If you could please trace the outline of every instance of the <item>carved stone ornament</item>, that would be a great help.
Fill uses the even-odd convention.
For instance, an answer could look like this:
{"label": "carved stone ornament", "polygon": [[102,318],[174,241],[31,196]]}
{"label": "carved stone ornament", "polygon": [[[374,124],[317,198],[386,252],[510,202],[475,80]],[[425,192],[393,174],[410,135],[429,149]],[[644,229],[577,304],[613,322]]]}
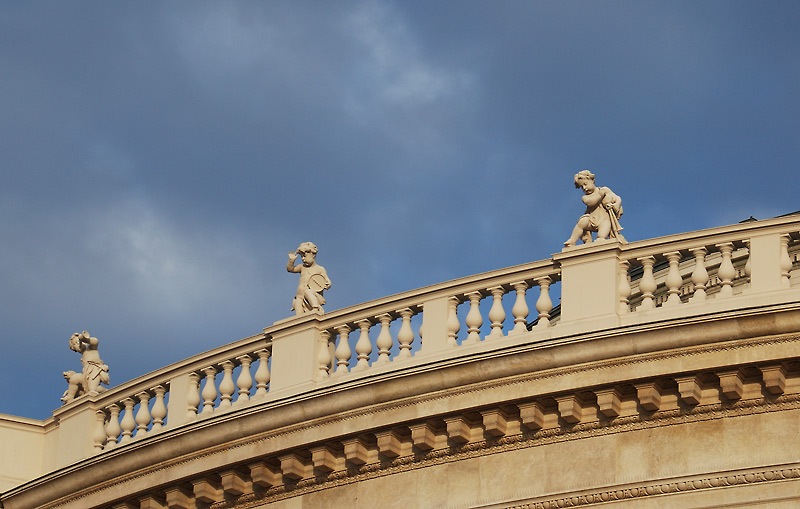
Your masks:
{"label": "carved stone ornament", "polygon": [[62,396],[61,401],[66,404],[83,395],[88,394],[94,395],[108,390],[100,384],[110,384],[109,366],[104,364],[99,355],[98,348],[99,341],[96,337],[92,337],[87,331],[72,334],[69,340],[69,349],[81,354],[82,372],[65,371],[63,375],[69,386]]}
{"label": "carved stone ornament", "polygon": [[563,243],[565,247],[575,246],[578,240],[582,240],[584,244],[592,243],[592,232],[596,232],[596,240],[607,240],[611,238],[624,243],[626,242],[620,231],[623,229],[618,221],[623,212],[621,198],[608,187],[598,187],[595,183],[595,176],[590,170],[582,170],[574,176],[574,186],[583,190],[584,195],[581,199],[586,206],[586,211],[578,220],[569,239]]}
{"label": "carved stone ornament", "polygon": [[[299,273],[300,277],[296,293],[293,299],[292,308],[297,315],[313,311],[320,313],[324,312],[322,305],[326,303],[323,292],[331,287],[331,282],[324,267],[316,263],[317,247],[313,242],[305,242],[300,244],[296,251],[288,253],[287,272]],[[298,255],[302,263],[295,265]]]}

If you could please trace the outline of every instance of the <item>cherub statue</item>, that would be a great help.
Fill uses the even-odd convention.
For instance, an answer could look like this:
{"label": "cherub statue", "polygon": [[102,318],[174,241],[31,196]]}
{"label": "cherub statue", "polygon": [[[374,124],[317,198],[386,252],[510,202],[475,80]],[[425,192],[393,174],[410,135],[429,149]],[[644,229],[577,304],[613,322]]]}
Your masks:
{"label": "cherub statue", "polygon": [[95,337],[91,337],[86,330],[81,333],[73,333],[69,340],[69,348],[76,352],[81,353],[82,373],[77,373],[71,370],[63,373],[65,379],[69,385],[61,399],[65,404],[84,394],[97,394],[106,390],[101,384],[110,384],[109,367],[100,360],[98,349],[99,340]]}
{"label": "cherub statue", "polygon": [[582,170],[574,176],[574,187],[583,189],[584,195],[581,199],[586,206],[586,213],[580,217],[569,239],[563,244],[567,247],[576,245],[579,238],[586,244],[593,242],[591,232],[597,232],[597,240],[606,240],[610,237],[615,238],[621,242],[626,242],[624,238],[620,233],[622,229],[619,222],[619,218],[623,212],[621,198],[607,187],[596,187],[595,182],[595,175],[588,170]]}
{"label": "cherub statue", "polygon": [[[310,242],[304,242],[297,248],[296,252],[290,253],[286,268],[288,272],[299,273],[300,277],[296,294],[293,300],[292,308],[297,315],[314,310],[323,313],[322,305],[326,303],[323,292],[331,287],[331,282],[324,267],[317,264],[315,260],[318,250],[316,245]],[[299,254],[303,264],[294,265]]]}

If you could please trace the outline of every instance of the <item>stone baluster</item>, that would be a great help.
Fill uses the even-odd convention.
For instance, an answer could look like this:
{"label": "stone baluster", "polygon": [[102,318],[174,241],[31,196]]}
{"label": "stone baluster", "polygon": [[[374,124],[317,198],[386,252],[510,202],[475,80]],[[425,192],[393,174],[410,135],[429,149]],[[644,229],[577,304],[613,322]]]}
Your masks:
{"label": "stone baluster", "polygon": [[132,439],[133,432],[136,426],[136,422],[134,418],[134,413],[133,413],[135,402],[132,398],[127,398],[122,401],[125,408],[125,414],[120,422],[122,434],[120,442],[122,444],[130,442]]}
{"label": "stone baluster", "polygon": [[411,357],[411,350],[414,338],[414,334],[411,325],[411,319],[414,313],[411,308],[405,308],[399,311],[401,318],[401,326],[397,335],[399,346],[398,358],[406,358]]}
{"label": "stone baluster", "polygon": [[390,324],[394,317],[390,314],[383,314],[375,318],[377,318],[380,322],[381,326],[379,334],[376,340],[376,345],[378,348],[378,357],[375,362],[375,365],[382,365],[386,364],[390,361],[389,356],[393,342],[390,330]]}
{"label": "stone baluster", "polygon": [[200,382],[200,378],[198,373],[189,373],[189,387],[187,395],[187,416],[190,420],[196,418],[198,411],[198,407],[201,401],[199,384]]}
{"label": "stone baluster", "polygon": [[271,349],[261,349],[255,352],[259,360],[259,365],[255,373],[256,391],[254,398],[260,398],[267,395],[271,376],[270,377],[269,361],[271,354]]}
{"label": "stone baluster", "polygon": [[238,395],[236,400],[236,404],[242,404],[250,400],[250,392],[253,385],[253,379],[251,373],[251,369],[252,357],[249,355],[243,355],[236,358],[241,368],[236,384],[238,389]]}
{"label": "stone baluster", "polygon": [[514,333],[518,333],[527,332],[527,317],[529,313],[529,308],[526,301],[526,292],[528,285],[525,281],[513,283],[511,285],[514,289],[516,293],[516,297],[515,302],[512,308],[512,313],[514,317],[514,327],[511,332]]}
{"label": "stone baluster", "polygon": [[719,249],[722,256],[722,260],[718,270],[718,277],[720,278],[722,286],[719,293],[720,297],[728,297],[733,295],[732,284],[736,274],[731,258],[734,247],[733,242],[727,242],[719,244],[715,245]]}
{"label": "stone baluster", "polygon": [[748,239],[744,241],[746,247],[748,251],[747,261],[744,268],[744,272],[748,282],[751,282],[752,271],[751,256],[752,251],[751,246],[751,241]]}
{"label": "stone baluster", "polygon": [[679,294],[683,281],[679,271],[679,264],[681,256],[679,251],[672,251],[664,254],[669,263],[668,273],[665,282],[668,292],[668,296],[663,305],[665,307],[678,306],[681,302]]}
{"label": "stone baluster", "polygon": [[359,329],[359,337],[355,345],[355,349],[357,356],[357,360],[356,364],[353,368],[353,371],[359,371],[368,369],[369,365],[369,356],[372,351],[372,343],[369,337],[369,330],[372,325],[372,321],[366,319],[355,322],[355,324]]}
{"label": "stone baluster", "polygon": [[791,288],[790,278],[792,266],[792,262],[788,252],[788,246],[790,239],[790,234],[782,234],[780,237],[780,260],[779,264],[781,277],[781,287],[786,288]]}
{"label": "stone baluster", "polygon": [[630,312],[629,299],[631,292],[630,276],[629,271],[630,265],[629,261],[623,260],[619,260],[619,272],[618,295],[619,304],[618,305],[618,314],[621,315],[626,314]]}
{"label": "stone baluster", "polygon": [[457,336],[460,329],[460,322],[457,315],[457,307],[460,302],[458,297],[453,296],[448,299],[448,309],[447,328],[448,344],[455,347],[457,344]]}
{"label": "stone baluster", "polygon": [[349,343],[349,334],[351,330],[348,325],[343,325],[335,327],[339,336],[339,340],[335,352],[335,356],[337,360],[337,365],[333,376],[342,376],[348,373],[348,365],[352,352]]}
{"label": "stone baluster", "polygon": [[502,298],[505,291],[503,287],[494,287],[487,290],[491,293],[493,301],[491,308],[488,315],[491,325],[491,330],[487,337],[490,338],[499,338],[503,337],[503,323],[506,318],[506,313],[502,304]]}
{"label": "stone baluster", "polygon": [[637,259],[643,265],[643,274],[640,281],[639,288],[642,294],[642,300],[640,308],[642,310],[654,309],[655,305],[653,295],[657,287],[653,273],[653,266],[655,262],[655,258],[652,256],[647,256]]}
{"label": "stone baluster", "polygon": [[553,304],[549,294],[550,285],[552,281],[549,276],[535,279],[536,284],[539,285],[540,293],[535,306],[538,313],[538,320],[537,327],[546,328],[550,326],[550,312],[553,308]]}
{"label": "stone baluster", "polygon": [[151,421],[151,416],[149,408],[150,392],[144,391],[135,395],[139,402],[139,408],[135,415],[136,429],[136,438],[141,438],[144,436]]}
{"label": "stone baluster", "polygon": [[107,440],[107,435],[105,430],[106,422],[106,412],[102,409],[98,409],[96,412],[96,423],[95,430],[93,434],[93,448],[96,454],[102,451]]}
{"label": "stone baluster", "polygon": [[107,437],[105,447],[108,448],[112,448],[117,445],[117,441],[122,431],[119,420],[119,416],[121,409],[118,404],[112,404],[105,408],[109,413],[109,418],[105,430]]}
{"label": "stone baluster", "polygon": [[482,292],[472,292],[464,295],[469,299],[470,304],[470,308],[466,318],[466,324],[468,328],[468,335],[462,344],[474,344],[480,342],[480,329],[483,323],[483,319],[479,307],[482,296]]}
{"label": "stone baluster", "polygon": [[229,360],[226,360],[219,364],[223,370],[223,377],[219,386],[220,398],[219,408],[227,408],[232,406],[232,398],[236,388],[233,381],[232,373],[235,366],[233,362]]}
{"label": "stone baluster", "polygon": [[324,379],[330,377],[331,364],[332,358],[329,346],[331,335],[329,330],[322,330],[320,333],[318,357],[318,375],[319,379]]}
{"label": "stone baluster", "polygon": [[215,383],[215,376],[217,372],[216,368],[210,365],[209,367],[203,368],[202,371],[205,375],[205,381],[201,396],[203,399],[203,407],[202,414],[209,414],[213,412],[214,408],[214,404],[218,396],[218,392]]}
{"label": "stone baluster", "polygon": [[161,385],[154,387],[155,399],[151,413],[153,421],[151,432],[158,431],[162,429],[167,413],[167,409],[165,401],[166,388]]}
{"label": "stone baluster", "polygon": [[707,251],[704,247],[700,247],[689,250],[695,256],[695,265],[691,276],[691,280],[694,286],[694,293],[691,299],[694,302],[701,302],[706,300],[706,289],[709,277],[708,272],[705,266],[705,258]]}

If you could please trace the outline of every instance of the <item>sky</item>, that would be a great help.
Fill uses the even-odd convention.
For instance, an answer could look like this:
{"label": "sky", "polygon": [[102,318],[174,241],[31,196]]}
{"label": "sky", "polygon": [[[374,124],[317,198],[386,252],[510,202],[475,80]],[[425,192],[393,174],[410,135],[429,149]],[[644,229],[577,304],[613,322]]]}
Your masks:
{"label": "sky", "polygon": [[334,286],[326,294],[328,311],[471,274],[547,258],[559,251],[583,209],[572,175],[586,167],[623,199],[625,236],[631,241],[734,223],[751,216],[761,219],[799,210],[793,167],[800,159],[800,3],[793,1],[502,1],[278,0],[267,2],[72,2],[8,1],[0,3],[0,322],[3,326],[0,413],[44,420],[60,405],[64,370],[80,370],[80,356],[67,347],[71,333],[86,330],[97,337],[113,386],[207,350],[253,335],[289,315],[298,275],[286,273],[287,254],[304,241],[314,241]]}

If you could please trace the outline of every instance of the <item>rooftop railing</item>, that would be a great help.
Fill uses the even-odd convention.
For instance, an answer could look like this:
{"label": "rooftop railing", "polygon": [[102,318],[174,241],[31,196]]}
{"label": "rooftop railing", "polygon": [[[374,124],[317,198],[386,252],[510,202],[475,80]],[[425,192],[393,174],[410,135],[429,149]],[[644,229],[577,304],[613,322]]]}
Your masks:
{"label": "rooftop railing", "polygon": [[792,216],[692,232],[625,244],[609,240],[567,248],[548,259],[461,278],[323,314],[310,313],[281,320],[256,335],[166,367],[95,396],[83,396],[53,413],[66,438],[58,440],[55,468],[174,429],[255,404],[297,401],[300,396],[334,390],[347,383],[366,382],[417,367],[457,361],[481,350],[519,344],[556,342],[601,330],[632,326],[671,318],[710,314],[739,308],[799,301],[800,289],[792,287],[791,277],[800,249],[800,216]]}

